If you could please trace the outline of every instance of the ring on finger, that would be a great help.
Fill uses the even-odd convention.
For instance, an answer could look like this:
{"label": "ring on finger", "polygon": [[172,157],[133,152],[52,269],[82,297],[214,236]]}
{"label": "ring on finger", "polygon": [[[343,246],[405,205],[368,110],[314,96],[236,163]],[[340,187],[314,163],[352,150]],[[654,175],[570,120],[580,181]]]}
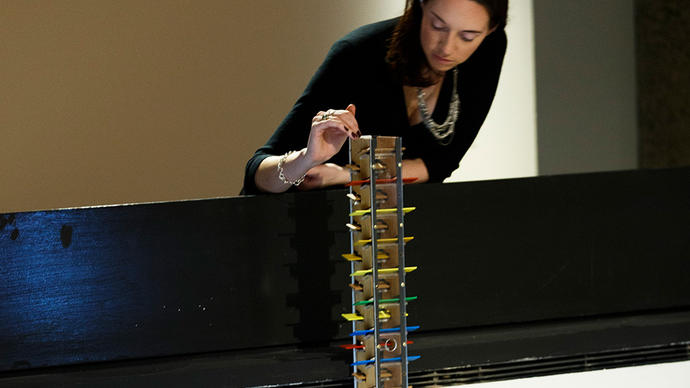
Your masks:
{"label": "ring on finger", "polygon": [[331,114],[329,113],[325,113],[321,116],[321,120],[326,121],[324,120],[328,120],[331,116]]}

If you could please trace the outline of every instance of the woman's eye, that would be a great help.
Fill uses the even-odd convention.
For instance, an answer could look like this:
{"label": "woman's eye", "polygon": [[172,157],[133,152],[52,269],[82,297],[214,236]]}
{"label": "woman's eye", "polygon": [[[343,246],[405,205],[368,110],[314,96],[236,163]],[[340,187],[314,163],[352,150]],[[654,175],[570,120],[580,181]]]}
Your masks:
{"label": "woman's eye", "polygon": [[438,21],[432,21],[431,25],[434,30],[439,30],[437,31],[445,30],[445,26]]}
{"label": "woman's eye", "polygon": [[464,41],[469,42],[473,41],[476,37],[477,35],[473,33],[464,33],[462,34],[461,35],[461,39]]}

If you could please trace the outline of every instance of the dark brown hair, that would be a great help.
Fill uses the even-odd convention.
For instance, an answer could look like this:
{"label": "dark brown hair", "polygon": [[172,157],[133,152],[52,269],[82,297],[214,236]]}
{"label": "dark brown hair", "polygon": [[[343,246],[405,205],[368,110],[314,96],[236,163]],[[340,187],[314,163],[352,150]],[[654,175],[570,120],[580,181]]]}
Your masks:
{"label": "dark brown hair", "polygon": [[[390,40],[386,59],[393,69],[402,79],[403,83],[407,85],[424,87],[433,84],[436,79],[436,75],[430,72],[428,62],[423,51],[420,40],[420,33],[422,17],[422,0],[407,0],[406,9],[395,28]],[[507,20],[508,0],[472,0],[485,7],[490,17],[489,28],[503,29]]]}

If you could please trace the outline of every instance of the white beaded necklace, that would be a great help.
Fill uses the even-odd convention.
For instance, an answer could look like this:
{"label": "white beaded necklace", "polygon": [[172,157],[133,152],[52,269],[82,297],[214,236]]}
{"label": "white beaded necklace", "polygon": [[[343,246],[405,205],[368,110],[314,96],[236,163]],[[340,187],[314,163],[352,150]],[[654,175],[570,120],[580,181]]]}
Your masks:
{"label": "white beaded necklace", "polygon": [[457,68],[453,68],[453,83],[452,94],[447,117],[445,121],[441,124],[435,122],[428,110],[425,99],[425,94],[420,86],[417,91],[418,106],[423,119],[424,124],[436,139],[439,144],[444,145],[448,145],[452,141],[454,134],[454,127],[459,113],[460,103],[459,97],[457,91]]}

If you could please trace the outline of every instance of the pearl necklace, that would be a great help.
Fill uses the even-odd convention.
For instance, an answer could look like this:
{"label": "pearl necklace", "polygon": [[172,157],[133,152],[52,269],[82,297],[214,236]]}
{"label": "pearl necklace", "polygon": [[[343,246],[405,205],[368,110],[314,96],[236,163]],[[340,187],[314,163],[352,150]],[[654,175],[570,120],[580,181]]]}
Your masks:
{"label": "pearl necklace", "polygon": [[420,86],[417,91],[418,106],[426,127],[436,139],[438,143],[444,146],[450,144],[454,135],[454,127],[459,113],[460,103],[459,97],[457,91],[457,68],[453,68],[453,84],[451,100],[446,120],[441,124],[436,124],[428,110],[425,99],[425,94]]}

